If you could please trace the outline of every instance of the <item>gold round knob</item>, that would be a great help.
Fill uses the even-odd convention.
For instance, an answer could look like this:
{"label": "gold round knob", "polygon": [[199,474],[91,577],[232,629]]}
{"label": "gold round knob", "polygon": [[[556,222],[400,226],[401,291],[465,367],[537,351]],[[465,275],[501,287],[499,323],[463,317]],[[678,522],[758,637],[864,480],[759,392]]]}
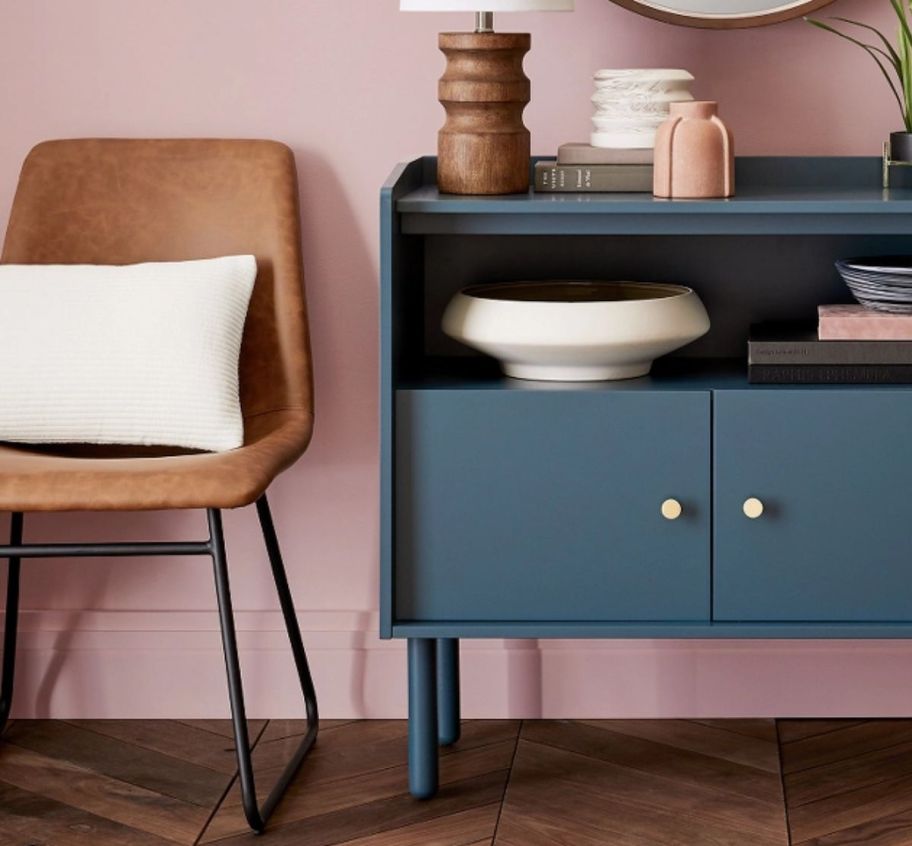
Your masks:
{"label": "gold round knob", "polygon": [[753,497],[746,499],[743,505],[743,513],[750,519],[758,519],[764,512],[764,507],[763,503],[760,499]]}
{"label": "gold round knob", "polygon": [[682,515],[683,511],[681,503],[677,500],[673,498],[669,498],[662,503],[661,508],[661,512],[663,517],[668,520],[676,520]]}

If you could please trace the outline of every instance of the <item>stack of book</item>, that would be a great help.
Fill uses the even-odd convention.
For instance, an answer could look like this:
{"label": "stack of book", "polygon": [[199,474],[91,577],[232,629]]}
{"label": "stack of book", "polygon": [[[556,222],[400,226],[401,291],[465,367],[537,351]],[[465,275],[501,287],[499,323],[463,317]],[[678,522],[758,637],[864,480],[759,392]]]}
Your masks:
{"label": "stack of book", "polygon": [[613,192],[628,193],[653,192],[653,149],[602,148],[583,143],[569,143],[560,146],[557,160],[538,161],[535,166],[535,190],[541,192]]}
{"label": "stack of book", "polygon": [[761,324],[751,328],[748,365],[749,381],[753,383],[801,384],[830,383],[901,384],[912,383],[912,314],[891,314],[870,310],[860,305],[825,305],[818,308],[818,324],[797,323]]}

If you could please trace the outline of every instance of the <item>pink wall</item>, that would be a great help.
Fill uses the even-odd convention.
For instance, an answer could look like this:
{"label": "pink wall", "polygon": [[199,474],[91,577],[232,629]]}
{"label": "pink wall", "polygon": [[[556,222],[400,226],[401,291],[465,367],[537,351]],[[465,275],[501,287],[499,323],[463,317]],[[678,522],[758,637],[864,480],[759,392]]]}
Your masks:
{"label": "pink wall", "polygon": [[[403,714],[404,664],[401,646],[376,639],[377,549],[377,211],[379,186],[395,162],[433,151],[442,114],[434,93],[443,60],[435,48],[438,29],[467,27],[468,16],[404,15],[395,0],[0,0],[0,217],[5,221],[21,159],[37,140],[71,136],[248,136],[281,138],[295,149],[299,165],[318,396],[316,441],[305,460],[278,482],[272,499],[327,716]],[[603,66],[681,66],[695,73],[697,96],[719,99],[742,153],[873,154],[899,120],[874,66],[859,52],[797,21],[764,30],[718,32],[686,30],[640,18],[603,0],[578,0],[576,14],[501,17],[502,28],[531,29],[535,47],[526,64],[535,93],[527,115],[536,154],[553,152],[559,142],[587,137],[591,72]],[[466,645],[466,713],[478,715],[731,715],[785,713],[907,713],[912,691],[905,665],[912,650],[902,644],[626,643],[487,643]],[[29,563],[24,584],[25,619],[17,713],[68,716],[205,716],[225,713],[209,567],[200,562]],[[251,680],[262,681],[251,710],[265,716],[295,713],[293,691],[252,513],[237,513],[228,519],[242,644]],[[176,537],[203,533],[200,516],[43,516],[28,523],[27,538]],[[892,27],[887,0],[836,0],[831,13],[860,17]]]}

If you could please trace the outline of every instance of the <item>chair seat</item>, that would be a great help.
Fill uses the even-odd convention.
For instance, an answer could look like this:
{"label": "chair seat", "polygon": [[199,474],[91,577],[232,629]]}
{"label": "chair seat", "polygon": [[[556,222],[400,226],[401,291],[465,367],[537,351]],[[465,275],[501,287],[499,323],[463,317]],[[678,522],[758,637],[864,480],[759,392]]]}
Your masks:
{"label": "chair seat", "polygon": [[309,441],[313,422],[309,411],[294,409],[259,414],[245,421],[245,445],[235,450],[218,453],[179,452],[160,448],[53,445],[0,444],[0,511],[130,511],[166,509],[233,508],[249,505],[259,498],[277,475],[290,466],[301,456]]}

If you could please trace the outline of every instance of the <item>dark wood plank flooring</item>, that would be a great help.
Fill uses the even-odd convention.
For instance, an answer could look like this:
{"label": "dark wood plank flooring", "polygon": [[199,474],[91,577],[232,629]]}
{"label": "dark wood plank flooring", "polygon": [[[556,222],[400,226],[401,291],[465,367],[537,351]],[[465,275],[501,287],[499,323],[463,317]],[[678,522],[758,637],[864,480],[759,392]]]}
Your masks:
{"label": "dark wood plank flooring", "polygon": [[[192,846],[196,844],[302,846],[790,846],[912,846],[912,720],[474,721],[465,723],[461,743],[441,752],[441,794],[429,802],[414,801],[407,793],[406,724],[399,721],[324,721],[318,743],[262,839],[246,830],[240,806],[229,722],[225,721],[20,721],[12,722],[0,745],[0,846]],[[251,721],[258,786],[264,794],[294,748],[304,725],[296,720]]]}

